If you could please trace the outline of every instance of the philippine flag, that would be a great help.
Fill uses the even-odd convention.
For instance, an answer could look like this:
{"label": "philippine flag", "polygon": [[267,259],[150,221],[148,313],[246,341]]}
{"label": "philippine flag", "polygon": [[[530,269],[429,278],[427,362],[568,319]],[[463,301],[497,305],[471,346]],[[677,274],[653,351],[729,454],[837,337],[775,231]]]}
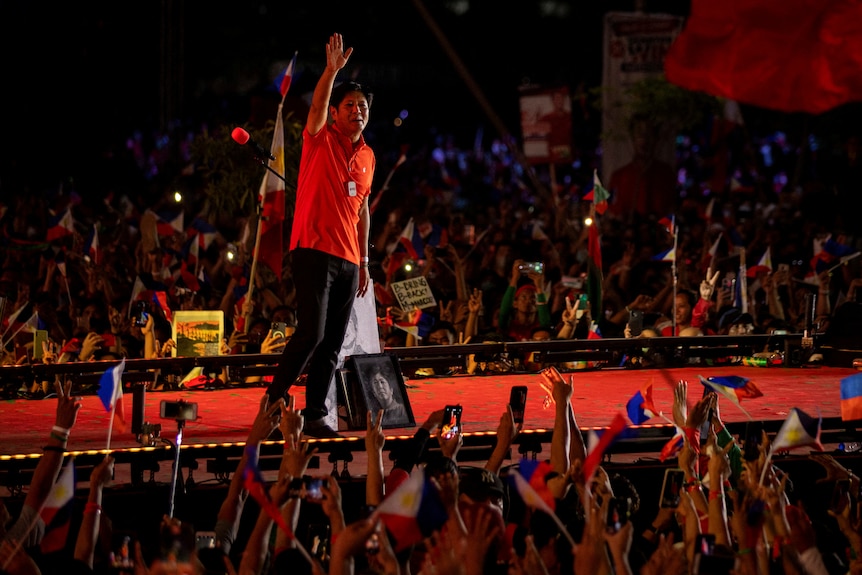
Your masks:
{"label": "philippine flag", "polygon": [[50,553],[62,550],[65,546],[69,531],[72,517],[71,508],[75,492],[76,481],[74,459],[70,459],[58,478],[39,513],[46,526],[46,532],[40,544],[41,552]]}
{"label": "philippine flag", "polygon": [[608,428],[602,432],[600,436],[594,431],[590,431],[590,438],[587,456],[583,464],[583,474],[589,481],[600,464],[606,450],[627,427],[626,418],[621,413],[617,413]]}
{"label": "philippine flag", "polygon": [[512,483],[524,503],[530,508],[542,511],[550,515],[555,512],[556,502],[547,484],[546,478],[553,470],[547,461],[540,462],[529,459],[522,459],[519,464],[518,470],[509,476]]}
{"label": "philippine flag", "polygon": [[788,450],[799,447],[810,446],[822,451],[824,446],[820,443],[821,425],[821,419],[812,417],[798,408],[792,408],[790,413],[773,440],[769,450],[773,451]]}
{"label": "philippine flag", "polygon": [[396,541],[395,550],[397,552],[421,541],[443,526],[448,518],[446,510],[435,487],[425,475],[424,467],[417,467],[405,481],[376,508],[381,520]]}
{"label": "philippine flag", "polygon": [[121,434],[126,428],[123,405],[122,376],[125,366],[125,358],[120,363],[106,370],[100,379],[99,388],[97,394],[106,410],[113,413],[113,424]]}

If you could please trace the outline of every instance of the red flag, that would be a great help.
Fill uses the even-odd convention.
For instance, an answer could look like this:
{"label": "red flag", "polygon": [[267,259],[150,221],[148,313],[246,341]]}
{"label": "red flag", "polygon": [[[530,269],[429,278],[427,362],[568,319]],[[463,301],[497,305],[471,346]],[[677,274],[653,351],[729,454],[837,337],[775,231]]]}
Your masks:
{"label": "red flag", "polygon": [[[283,246],[283,226],[285,215],[285,186],[283,180],[266,170],[264,174],[259,193],[262,204],[262,208],[258,244],[257,248],[259,258],[274,274],[276,278],[282,278]],[[283,103],[278,106],[270,153],[275,157],[275,161],[270,161],[270,166],[277,174],[284,174],[285,161],[284,150]]]}
{"label": "red flag", "polygon": [[71,213],[71,209],[67,207],[65,211],[61,214],[52,218],[49,222],[49,226],[47,232],[46,241],[50,242],[74,234],[74,221]]}
{"label": "red flag", "polygon": [[806,0],[732,0],[728,3],[709,0],[692,0],[691,14],[684,29],[671,46],[665,60],[665,73],[669,81],[682,87],[774,110],[818,114],[848,102],[859,100],[862,92],[862,39],[858,26],[862,19],[862,4],[857,0],[833,0],[825,3]]}
{"label": "red flag", "polygon": [[281,513],[280,508],[270,499],[261,473],[258,464],[258,453],[256,445],[247,445],[245,449],[247,459],[246,464],[242,472],[244,487],[260,506],[263,511],[279,526],[290,539],[294,538],[293,531],[287,524]]}
{"label": "red flag", "polygon": [[622,433],[627,427],[626,418],[622,413],[617,413],[610,425],[608,429],[604,431],[593,446],[589,448],[589,451],[583,464],[583,471],[585,478],[589,481],[596,469],[600,464],[603,456],[608,447],[611,445],[618,435]]}
{"label": "red flag", "polygon": [[681,450],[685,442],[685,437],[681,432],[677,432],[662,448],[658,459],[662,462],[668,459],[676,456]]}

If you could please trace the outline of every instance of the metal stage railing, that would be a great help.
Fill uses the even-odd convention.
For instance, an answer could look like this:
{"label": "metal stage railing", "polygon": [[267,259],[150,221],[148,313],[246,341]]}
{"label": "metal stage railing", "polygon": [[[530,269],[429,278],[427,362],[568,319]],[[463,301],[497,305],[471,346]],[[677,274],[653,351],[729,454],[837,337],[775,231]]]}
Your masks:
{"label": "metal stage railing", "polygon": [[[630,339],[618,338],[439,345],[385,348],[385,352],[397,355],[403,372],[407,373],[423,367],[466,367],[469,356],[480,356],[484,358],[519,357],[534,353],[534,361],[551,363],[585,361],[605,361],[607,367],[618,367],[625,357],[647,358],[667,366],[683,365],[692,358],[709,358],[733,356],[748,356],[769,350],[783,354],[785,366],[795,367],[802,364],[806,350],[810,348],[802,334],[756,335],[736,336],[663,337]],[[230,369],[232,377],[241,378],[248,375],[268,375],[274,373],[279,354],[234,354],[228,355],[150,359],[126,359],[123,381],[130,383],[152,381],[157,372],[159,377],[183,375],[197,367],[208,373],[220,372],[223,367]],[[105,370],[117,364],[116,360],[51,364],[11,365],[0,367],[0,385],[7,390],[37,381],[52,380],[57,376],[72,376],[83,387],[96,381]]]}

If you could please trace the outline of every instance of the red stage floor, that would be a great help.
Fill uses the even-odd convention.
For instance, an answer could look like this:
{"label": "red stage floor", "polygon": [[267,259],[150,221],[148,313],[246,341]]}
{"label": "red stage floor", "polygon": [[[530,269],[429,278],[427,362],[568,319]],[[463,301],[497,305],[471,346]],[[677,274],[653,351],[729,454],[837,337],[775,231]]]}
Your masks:
{"label": "red stage floor", "polygon": [[[670,416],[673,387],[679,379],[690,383],[690,403],[700,397],[702,388],[697,375],[706,377],[736,375],[748,378],[762,389],[763,397],[742,402],[742,406],[754,421],[784,420],[791,408],[797,407],[812,415],[827,418],[840,417],[840,379],[857,372],[850,368],[812,367],[800,368],[698,367],[672,369],[612,370],[575,372],[573,404],[581,428],[606,426],[617,411],[624,411],[627,400],[646,383],[653,381],[655,406]],[[408,393],[416,421],[419,425],[429,413],[452,402],[464,405],[463,420],[465,433],[494,431],[507,402],[510,386],[527,385],[529,389],[525,429],[547,429],[553,426],[553,409],[543,406],[544,393],[537,373],[472,377],[438,377],[408,381]],[[244,441],[247,429],[255,414],[264,390],[258,387],[205,391],[147,392],[145,403],[145,421],[162,424],[164,437],[173,438],[176,431],[174,421],[159,419],[159,405],[162,399],[192,401],[198,404],[198,419],[185,424],[183,445]],[[54,420],[55,401],[48,400],[9,400],[0,404],[3,431],[0,452],[4,456],[38,452]],[[116,433],[108,439],[109,419],[97,396],[86,396],[69,444],[69,450],[125,449],[139,447],[138,439],[130,433]],[[727,400],[721,400],[721,416],[727,422],[746,421],[746,414]],[[304,388],[294,387],[298,407],[304,406]],[[412,429],[390,429],[388,435],[412,434]],[[131,418],[131,395],[125,395],[127,420]],[[364,431],[345,431],[344,435],[361,437]]]}

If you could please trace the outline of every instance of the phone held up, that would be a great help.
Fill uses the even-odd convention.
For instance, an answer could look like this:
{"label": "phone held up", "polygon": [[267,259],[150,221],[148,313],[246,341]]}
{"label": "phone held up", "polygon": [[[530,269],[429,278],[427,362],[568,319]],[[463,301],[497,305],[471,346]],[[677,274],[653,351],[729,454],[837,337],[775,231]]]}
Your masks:
{"label": "phone held up", "polygon": [[461,405],[448,405],[445,407],[441,427],[441,434],[444,439],[451,439],[461,432],[461,423],[462,411],[463,409]]}
{"label": "phone held up", "polygon": [[735,554],[729,552],[723,548],[720,550],[716,547],[715,534],[704,533],[696,535],[692,573],[696,575],[717,575],[731,572],[735,564]]}
{"label": "phone held up", "polygon": [[323,496],[322,488],[323,484],[323,479],[318,477],[304,476],[303,481],[304,496],[308,501],[318,502],[322,500]]}
{"label": "phone held up", "polygon": [[609,532],[618,532],[623,525],[628,521],[630,513],[631,501],[629,498],[624,498],[612,497],[608,504],[606,519],[606,527]]}
{"label": "phone held up", "polygon": [[524,422],[527,393],[528,388],[524,384],[511,387],[510,394],[509,404],[511,408],[515,425],[516,424],[520,424]]}
{"label": "phone held up", "polygon": [[184,401],[185,400],[174,401],[162,400],[160,404],[160,417],[164,419],[173,419],[179,421],[193,421],[197,419],[197,410],[198,404]]}
{"label": "phone held up", "polygon": [[519,271],[524,274],[529,273],[533,273],[542,274],[544,271],[544,266],[543,262],[526,262],[519,265]]}
{"label": "phone held up", "polygon": [[683,470],[678,468],[669,468],[665,470],[660,499],[660,508],[675,508],[679,505],[685,476]]}
{"label": "phone held up", "polygon": [[634,309],[630,311],[628,324],[631,332],[631,337],[637,337],[641,335],[643,331],[643,311]]}
{"label": "phone held up", "polygon": [[135,327],[142,327],[146,326],[148,318],[148,302],[144,301],[135,301],[132,306],[130,313],[130,317]]}

